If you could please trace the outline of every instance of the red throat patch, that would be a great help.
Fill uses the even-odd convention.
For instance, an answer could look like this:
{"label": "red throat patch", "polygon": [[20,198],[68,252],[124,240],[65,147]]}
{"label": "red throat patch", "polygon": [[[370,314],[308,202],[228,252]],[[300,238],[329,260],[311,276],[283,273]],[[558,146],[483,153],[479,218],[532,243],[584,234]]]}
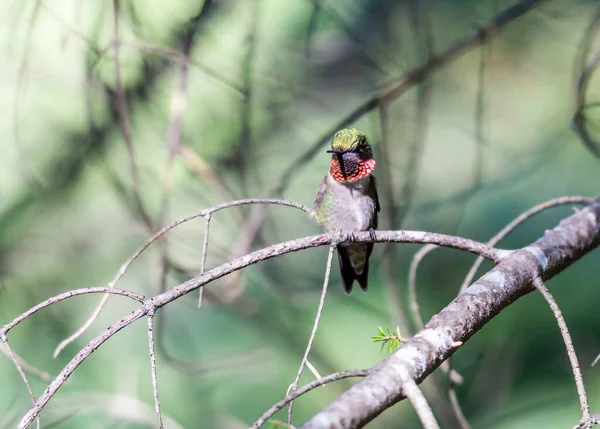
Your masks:
{"label": "red throat patch", "polygon": [[346,164],[346,176],[344,177],[340,167],[339,161],[336,157],[332,157],[330,171],[331,176],[338,182],[349,181],[355,181],[363,178],[371,174],[375,169],[376,163],[375,159],[371,158],[367,160],[361,160],[350,168]]}

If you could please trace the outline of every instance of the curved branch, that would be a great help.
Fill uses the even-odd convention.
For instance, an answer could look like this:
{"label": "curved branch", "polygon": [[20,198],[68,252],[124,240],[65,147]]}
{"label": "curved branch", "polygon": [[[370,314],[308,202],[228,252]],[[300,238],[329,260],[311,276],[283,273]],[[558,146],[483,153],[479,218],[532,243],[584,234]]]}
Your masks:
{"label": "curved branch", "polygon": [[540,277],[536,277],[533,281],[534,287],[541,293],[548,304],[556,320],[564,342],[567,353],[572,369],[581,406],[582,416],[580,423],[587,423],[592,421],[586,393],[580,368],[572,340],[562,313],[552,295]]}
{"label": "curved branch", "polygon": [[265,422],[286,405],[297,398],[314,389],[325,384],[347,378],[354,377],[363,377],[367,375],[369,370],[361,369],[363,370],[350,370],[333,373],[313,381],[298,389],[281,400],[260,416],[250,427],[250,429],[257,429],[262,426]]}
{"label": "curved branch", "polygon": [[92,287],[88,288],[83,288],[70,291],[57,295],[48,299],[26,311],[9,323],[5,325],[0,329],[0,333],[5,335],[12,329],[21,322],[44,308],[48,307],[48,306],[75,296],[87,294],[101,293],[125,296],[142,303],[146,300],[146,297],[129,291],[115,288],[103,287]]}
{"label": "curved branch", "polygon": [[[9,356],[15,365],[28,391],[32,403],[35,407],[36,398],[28,379],[20,364],[12,350],[4,333],[0,333],[0,339],[4,345],[7,351]],[[36,425],[37,429],[41,428],[40,427],[40,420],[39,415],[36,418]]]}

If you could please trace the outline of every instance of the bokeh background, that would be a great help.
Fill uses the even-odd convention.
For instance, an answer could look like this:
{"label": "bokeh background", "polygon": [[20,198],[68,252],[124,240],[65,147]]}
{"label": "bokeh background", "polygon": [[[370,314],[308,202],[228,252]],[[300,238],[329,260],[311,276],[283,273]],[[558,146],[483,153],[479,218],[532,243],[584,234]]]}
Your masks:
{"label": "bokeh background", "polygon": [[[107,284],[132,252],[158,227],[192,212],[237,198],[278,196],[309,205],[328,166],[327,144],[332,133],[340,125],[353,125],[369,134],[378,162],[382,229],[426,229],[485,241],[518,214],[541,201],[565,195],[598,196],[600,161],[594,154],[594,105],[600,86],[591,66],[597,49],[598,3],[590,0],[521,1],[528,12],[506,23],[493,41],[478,42],[475,33],[517,2],[498,0],[402,1],[380,0],[182,0],[62,1],[20,0],[0,4],[0,323],[4,324],[38,302],[69,289]],[[317,248],[273,259],[209,285],[200,311],[194,293],[166,307],[157,315],[157,357],[162,410],[169,428],[245,428],[285,394],[297,371],[312,325],[322,285],[327,249]],[[507,308],[455,354],[454,366],[466,380],[456,391],[473,428],[561,428],[574,426],[579,418],[579,405],[569,365],[557,325],[541,296],[532,293]],[[145,322],[138,322],[116,335],[85,361],[42,413],[42,428],[141,428],[155,425]],[[408,266],[419,245],[376,245],[368,293],[343,294],[335,261],[330,292],[310,360],[321,374],[375,365],[387,356],[371,339],[379,326],[399,327],[406,337],[414,329],[405,310]],[[20,325],[9,336],[13,349],[34,366],[54,376],[95,334],[135,307],[115,296],[89,331],[53,360],[55,346],[84,322],[98,302],[99,296],[80,296],[48,308]],[[302,212],[284,206],[234,208],[213,215],[207,261],[208,270],[245,252],[288,239],[319,233],[321,229]],[[600,253],[594,252],[549,282],[573,335],[593,412],[600,411],[600,369],[590,366],[600,349],[598,272]],[[199,274],[204,227],[200,219],[181,226],[143,254],[119,285],[150,296]],[[428,255],[418,271],[419,300],[427,319],[451,300],[475,257],[443,248]],[[0,354],[0,425],[13,428],[31,405],[27,392],[11,360]],[[537,215],[500,244],[506,249],[526,245],[573,211],[565,206]],[[310,393],[295,403],[294,424],[304,422],[354,382],[346,379]],[[427,67],[398,94],[378,104],[377,94],[470,37],[473,45],[433,68]],[[422,386],[444,428],[456,427],[445,396],[446,380],[438,373]],[[421,427],[409,403],[399,403],[368,426],[374,428]],[[570,124],[578,108],[577,81],[586,72],[584,121],[590,136],[585,143]],[[31,375],[33,390],[41,394],[47,383]],[[300,384],[314,379],[306,370]]]}

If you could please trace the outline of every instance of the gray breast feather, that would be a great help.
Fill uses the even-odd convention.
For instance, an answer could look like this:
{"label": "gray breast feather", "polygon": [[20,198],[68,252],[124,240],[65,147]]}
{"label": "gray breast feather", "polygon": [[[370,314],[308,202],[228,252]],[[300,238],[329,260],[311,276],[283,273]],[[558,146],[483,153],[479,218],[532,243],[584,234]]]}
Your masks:
{"label": "gray breast feather", "polygon": [[375,209],[375,201],[369,196],[364,193],[368,184],[368,178],[362,179],[355,182],[338,182],[328,176],[329,182],[330,190],[336,197],[330,215],[336,218],[337,227],[344,232],[359,231],[363,231],[367,230],[372,226]]}

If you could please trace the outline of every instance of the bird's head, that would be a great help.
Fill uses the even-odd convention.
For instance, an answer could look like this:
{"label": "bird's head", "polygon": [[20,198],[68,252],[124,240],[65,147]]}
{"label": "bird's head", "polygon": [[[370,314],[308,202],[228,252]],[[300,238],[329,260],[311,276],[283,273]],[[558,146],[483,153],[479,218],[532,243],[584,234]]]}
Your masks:
{"label": "bird's head", "polygon": [[335,180],[339,182],[346,181],[356,181],[369,175],[374,171],[376,163],[373,157],[371,148],[368,139],[365,134],[355,128],[339,130],[334,136],[331,145],[331,150],[326,151],[332,154],[330,173]]}

